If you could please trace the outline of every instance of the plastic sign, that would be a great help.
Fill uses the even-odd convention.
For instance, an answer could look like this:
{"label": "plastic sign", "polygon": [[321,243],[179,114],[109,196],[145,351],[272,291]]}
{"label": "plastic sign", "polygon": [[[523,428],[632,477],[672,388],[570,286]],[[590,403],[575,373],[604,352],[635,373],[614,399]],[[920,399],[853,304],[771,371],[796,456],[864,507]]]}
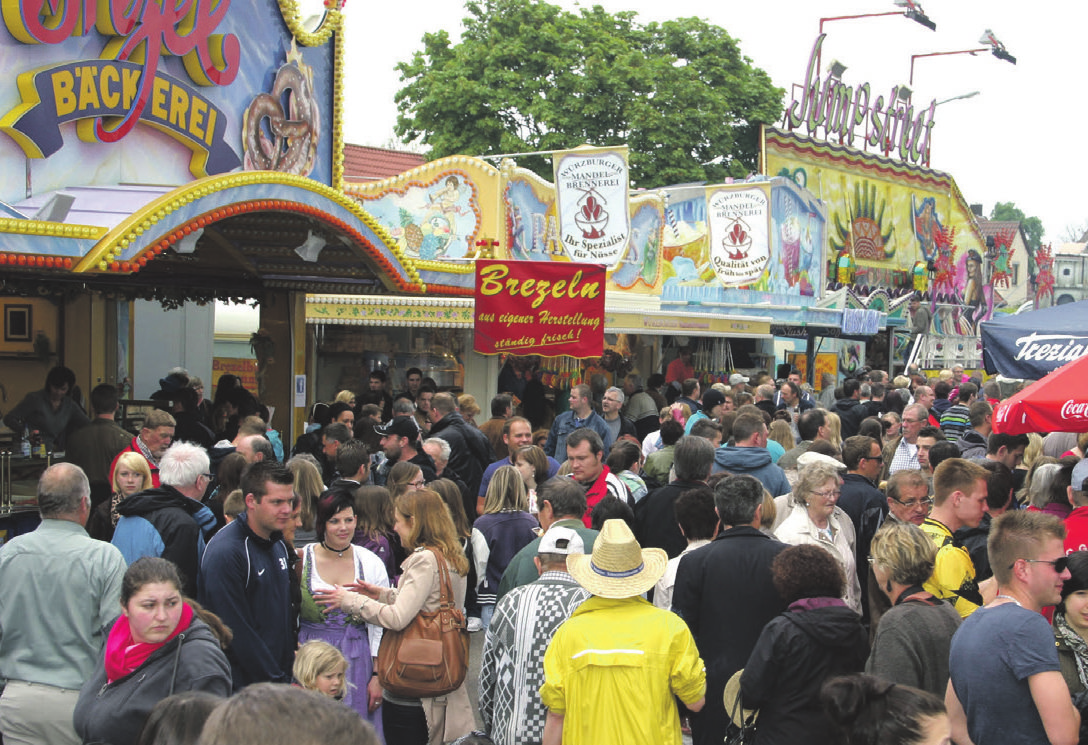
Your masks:
{"label": "plastic sign", "polygon": [[708,191],[707,202],[711,263],[718,278],[726,286],[744,286],[754,283],[763,275],[770,259],[769,227],[770,214],[768,194],[760,186],[740,189],[724,189],[711,187]]}
{"label": "plastic sign", "polygon": [[476,270],[474,350],[483,354],[537,354],[547,356],[565,355],[582,358],[601,356],[604,346],[604,310],[606,269],[600,265],[557,262],[476,260]]}
{"label": "plastic sign", "polygon": [[554,175],[561,242],[571,260],[615,265],[627,250],[631,231],[628,201],[629,184],[627,150],[625,146],[608,149],[585,147],[559,153],[553,157]]}
{"label": "plastic sign", "polygon": [[801,100],[791,102],[785,117],[785,124],[791,130],[805,126],[809,136],[852,146],[856,137],[861,135],[863,146],[877,149],[888,155],[895,153],[900,159],[914,164],[927,163],[936,105],[935,99],[917,115],[908,95],[906,102],[898,97],[899,87],[893,88],[887,99],[881,94],[872,102],[870,84],[866,82],[854,88],[831,76],[821,82],[818,68],[821,47],[826,34],[817,37],[809,58]]}
{"label": "plastic sign", "polygon": [[63,146],[60,124],[77,120],[77,135],[85,142],[118,142],[141,120],[171,136],[194,152],[189,168],[196,177],[233,170],[241,163],[236,153],[223,140],[227,117],[191,86],[158,70],[164,55],[180,56],[190,80],[199,86],[230,85],[239,72],[241,50],[236,35],[214,33],[230,8],[230,0],[184,0],[180,2],[132,2],[128,0],[91,0],[55,2],[48,0],[1,0],[5,26],[14,38],[25,44],[61,45],[71,37],[85,37],[94,30],[107,39],[99,60],[79,60],[20,73],[17,82],[22,102],[0,119],[0,128],[12,136],[30,158],[47,158]]}

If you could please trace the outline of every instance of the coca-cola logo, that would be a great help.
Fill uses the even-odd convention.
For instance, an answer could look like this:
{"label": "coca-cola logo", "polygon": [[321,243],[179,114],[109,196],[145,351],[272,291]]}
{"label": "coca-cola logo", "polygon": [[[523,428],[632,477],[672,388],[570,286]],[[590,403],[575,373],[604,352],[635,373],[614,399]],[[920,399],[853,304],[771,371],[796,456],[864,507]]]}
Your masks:
{"label": "coca-cola logo", "polygon": [[1088,402],[1071,399],[1065,402],[1061,407],[1060,414],[1062,419],[1088,419]]}
{"label": "coca-cola logo", "polygon": [[1062,362],[1069,362],[1088,354],[1088,336],[1077,336],[1066,334],[1040,334],[1034,331],[1031,335],[1017,338],[1015,344],[1018,349],[1015,360]]}

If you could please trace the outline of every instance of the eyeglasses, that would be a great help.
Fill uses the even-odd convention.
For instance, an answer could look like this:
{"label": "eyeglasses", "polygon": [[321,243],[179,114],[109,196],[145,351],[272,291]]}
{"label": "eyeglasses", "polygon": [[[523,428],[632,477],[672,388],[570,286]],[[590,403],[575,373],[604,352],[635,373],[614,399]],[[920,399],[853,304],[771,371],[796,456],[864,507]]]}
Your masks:
{"label": "eyeglasses", "polygon": [[832,491],[822,492],[815,491],[811,492],[812,495],[821,497],[825,499],[838,498],[841,494],[841,490],[836,489]]}
{"label": "eyeglasses", "polygon": [[409,482],[408,485],[417,488],[421,488],[426,484],[425,479],[421,478],[420,479]]}
{"label": "eyeglasses", "polygon": [[924,506],[928,509],[935,501],[931,498],[927,498],[916,500],[912,500],[904,501],[894,497],[892,497],[893,501],[900,505],[909,509],[914,509],[920,506]]}
{"label": "eyeglasses", "polygon": [[[1064,556],[1054,560],[1039,560],[1023,559],[1027,563],[1039,563],[1051,565],[1055,572],[1059,574],[1063,573],[1068,568],[1068,557]],[[1008,567],[1012,569],[1015,564],[1015,562]]]}
{"label": "eyeglasses", "polygon": [[860,456],[859,460],[883,461],[883,456],[877,455],[879,456]]}
{"label": "eyeglasses", "polygon": [[914,419],[904,418],[901,423],[905,424],[924,423],[927,419]]}

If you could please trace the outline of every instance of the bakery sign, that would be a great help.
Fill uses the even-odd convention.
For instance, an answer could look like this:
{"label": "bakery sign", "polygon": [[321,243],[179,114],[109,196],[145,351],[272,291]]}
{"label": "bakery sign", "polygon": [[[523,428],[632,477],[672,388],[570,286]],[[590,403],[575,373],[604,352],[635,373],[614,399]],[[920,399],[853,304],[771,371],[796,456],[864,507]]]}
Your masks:
{"label": "bakery sign", "polygon": [[[188,0],[149,2],[126,0],[2,0],[3,22],[14,39],[28,45],[63,45],[67,40],[97,33],[102,39],[100,58],[75,60],[20,72],[17,83],[21,103],[0,117],[0,126],[31,158],[47,158],[63,147],[61,124],[76,121],[77,134],[82,141],[111,143],[121,141],[140,122],[164,132],[194,152],[189,165],[194,176],[222,173],[238,168],[241,159],[224,139],[227,116],[195,87],[226,86],[233,82],[239,71],[242,46],[234,33],[216,33],[230,8],[231,0]],[[181,58],[188,81],[165,73],[159,65],[167,55]]]}

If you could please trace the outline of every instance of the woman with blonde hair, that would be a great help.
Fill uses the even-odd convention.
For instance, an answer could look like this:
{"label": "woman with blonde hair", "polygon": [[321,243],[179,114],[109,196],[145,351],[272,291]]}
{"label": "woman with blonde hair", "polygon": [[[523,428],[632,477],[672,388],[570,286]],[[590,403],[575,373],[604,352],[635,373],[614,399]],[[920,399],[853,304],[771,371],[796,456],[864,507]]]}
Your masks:
{"label": "woman with blonde hair", "polygon": [[477,601],[480,605],[482,629],[487,630],[497,598],[497,591],[504,571],[514,556],[536,537],[535,530],[540,524],[528,511],[528,501],[524,482],[518,470],[512,466],[502,466],[494,472],[487,490],[483,514],[474,522],[471,539],[473,558],[477,576]]}
{"label": "woman with blonde hair", "polygon": [[535,515],[539,509],[536,498],[536,488],[547,480],[550,466],[548,459],[543,449],[534,445],[520,447],[514,454],[514,466],[520,473],[526,487],[530,513]]}
{"label": "woman with blonde hair", "polygon": [[305,457],[295,456],[288,460],[285,465],[292,473],[294,477],[293,488],[300,502],[299,527],[295,530],[294,544],[297,549],[317,540],[315,521],[318,500],[325,489],[320,470]]}
{"label": "woman with blonde hair", "polygon": [[117,507],[126,498],[136,493],[152,488],[153,480],[147,460],[139,452],[125,452],[118,456],[111,475],[112,497],[98,505],[88,522],[87,528],[88,534],[97,539],[105,541],[111,540],[119,518]]}
{"label": "woman with blonde hair", "polygon": [[477,427],[475,420],[476,416],[481,413],[481,408],[478,404],[474,396],[470,394],[463,394],[457,398],[457,405],[463,419],[473,427]]}
{"label": "woman with blonde hair", "polygon": [[842,482],[839,466],[818,460],[800,469],[791,500],[792,507],[774,533],[781,542],[793,545],[816,545],[826,550],[836,558],[845,575],[845,602],[854,612],[861,613],[861,589],[856,570],[856,539],[853,524],[845,512],[836,507],[841,491]]}
{"label": "woman with blonde hair", "polygon": [[1035,462],[1043,453],[1043,437],[1037,433],[1033,432],[1028,434],[1029,443],[1025,450],[1023,458],[1017,469],[1023,470],[1027,470],[1031,469]]}
{"label": "woman with blonde hair", "polygon": [[[402,566],[403,573],[397,588],[384,588],[365,582],[356,582],[348,587],[338,586],[314,593],[314,600],[329,608],[337,608],[356,619],[395,630],[404,629],[421,611],[433,612],[439,609],[443,573],[448,572],[456,607],[463,607],[469,566],[445,501],[434,491],[427,488],[404,492],[396,501],[394,529],[410,553]],[[451,694],[433,699],[414,699],[398,698],[384,690],[381,708],[384,733],[387,742],[405,745],[426,745],[429,741],[446,742],[473,729],[473,714],[466,690],[463,685]]]}
{"label": "woman with blonde hair", "polygon": [[775,419],[771,423],[768,429],[768,439],[776,442],[783,447],[784,452],[791,450],[795,447],[794,437],[791,430],[789,422],[782,419]]}
{"label": "woman with blonde hair", "polygon": [[354,409],[356,402],[356,398],[355,393],[349,390],[341,390],[335,397],[334,403],[344,403]]}
{"label": "woman with blonde hair", "polygon": [[942,696],[948,684],[950,643],[962,620],[955,608],[922,588],[933,572],[937,549],[930,538],[912,523],[888,521],[875,533],[870,548],[872,575],[879,590],[887,596],[893,607],[881,616],[865,671],[882,677],[894,683],[912,686]]}
{"label": "woman with blonde hair", "polygon": [[825,415],[828,432],[828,441],[835,447],[837,451],[841,452],[843,443],[841,432],[841,420],[838,414],[829,411]]}

